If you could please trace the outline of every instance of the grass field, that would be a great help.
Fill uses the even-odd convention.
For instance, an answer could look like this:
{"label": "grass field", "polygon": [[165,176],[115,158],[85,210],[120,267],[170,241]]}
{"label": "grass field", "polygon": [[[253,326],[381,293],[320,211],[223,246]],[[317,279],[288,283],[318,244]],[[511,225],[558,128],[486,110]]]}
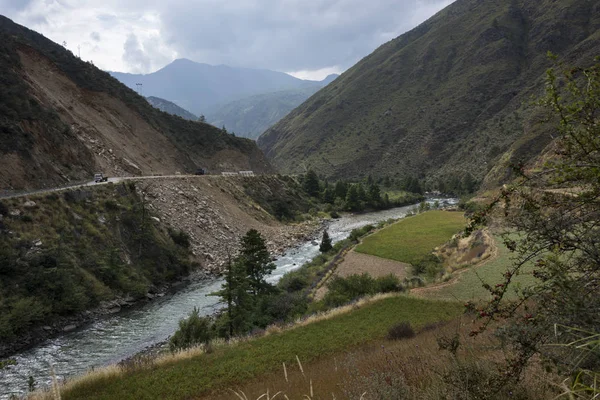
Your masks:
{"label": "grass field", "polygon": [[408,321],[417,328],[426,324],[451,319],[459,315],[463,308],[459,303],[449,303],[397,296],[373,302],[347,313],[290,330],[273,334],[229,347],[216,348],[214,352],[171,363],[158,364],[152,367],[132,372],[123,372],[115,376],[101,376],[96,379],[86,379],[64,391],[62,398],[66,400],[73,399],[186,399],[208,394],[212,391],[226,389],[264,374],[280,369],[283,362],[295,364],[297,355],[304,363],[313,360],[384,338],[391,327],[401,321]]}
{"label": "grass field", "polygon": [[[470,268],[461,273],[457,274],[456,282],[452,281],[439,287],[424,288],[420,295],[427,298],[442,300],[457,300],[461,302],[471,300],[484,300],[489,298],[489,292],[482,286],[484,282],[492,286],[503,282],[503,274],[509,267],[513,265],[512,255],[503,243],[501,238],[495,236],[494,238],[498,249],[498,256],[479,267]],[[513,282],[507,293],[507,299],[511,299],[516,297],[516,293],[515,289],[533,284],[535,280],[531,274],[532,266],[527,264],[518,276],[513,277]]]}
{"label": "grass field", "polygon": [[462,212],[436,211],[430,211],[425,213],[404,219],[364,239],[362,243],[356,247],[354,251],[408,263],[415,263],[428,254],[436,247],[444,243],[465,226],[466,222]]}

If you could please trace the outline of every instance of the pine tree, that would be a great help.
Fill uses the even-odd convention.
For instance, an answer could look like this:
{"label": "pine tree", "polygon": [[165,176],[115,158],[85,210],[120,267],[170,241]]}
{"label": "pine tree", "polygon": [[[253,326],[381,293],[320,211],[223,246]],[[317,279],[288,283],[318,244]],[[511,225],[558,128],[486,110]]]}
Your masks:
{"label": "pine tree", "polygon": [[381,196],[381,192],[379,186],[376,184],[371,184],[368,188],[368,196],[370,204],[374,207],[375,207],[379,206],[382,201]]}
{"label": "pine tree", "polygon": [[317,174],[312,170],[308,170],[304,178],[303,187],[306,193],[314,197],[318,197],[320,192],[319,181]]}
{"label": "pine tree", "polygon": [[333,248],[332,243],[332,241],[326,229],[323,233],[322,240],[319,248],[320,252],[324,253],[332,249]]}
{"label": "pine tree", "polygon": [[358,211],[360,208],[360,200],[358,194],[356,185],[350,185],[350,186],[347,192],[346,201],[346,208],[351,211]]}
{"label": "pine tree", "polygon": [[335,189],[335,196],[340,199],[345,200],[347,195],[348,189],[348,185],[343,181],[341,180],[336,182]]}
{"label": "pine tree", "polygon": [[245,266],[246,275],[249,282],[250,290],[253,295],[258,295],[272,292],[273,286],[265,281],[265,277],[270,274],[275,268],[275,264],[271,262],[271,257],[267,249],[263,238],[257,230],[251,228],[241,240],[242,247],[240,255],[237,260]]}

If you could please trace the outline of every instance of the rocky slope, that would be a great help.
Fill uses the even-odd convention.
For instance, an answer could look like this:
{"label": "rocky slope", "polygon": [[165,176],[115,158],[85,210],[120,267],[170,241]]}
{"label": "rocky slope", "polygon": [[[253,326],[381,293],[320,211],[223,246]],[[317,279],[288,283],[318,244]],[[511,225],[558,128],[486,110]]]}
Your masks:
{"label": "rocky slope", "polygon": [[208,124],[192,122],[161,112],[153,107],[143,98],[91,64],[80,60],[67,50],[34,32],[0,15],[0,49],[4,57],[0,58],[0,68],[3,78],[0,83],[0,189],[23,189],[55,186],[75,180],[90,180],[94,172],[101,171],[109,175],[172,174],[176,172],[193,172],[198,165],[214,171],[250,169],[259,172],[271,172],[272,168],[252,141],[234,137]]}
{"label": "rocky slope", "polygon": [[332,84],[318,92],[259,138],[258,143],[275,166],[285,173],[301,172],[308,166],[329,177],[355,177],[369,174],[426,177],[433,181],[461,175],[468,171],[480,181],[491,171],[487,184],[492,185],[506,178],[507,164],[538,155],[551,140],[548,130],[539,125],[539,117],[531,106],[531,96],[543,92],[545,71],[551,64],[547,58],[548,50],[558,54],[569,64],[588,65],[600,51],[600,2],[584,0],[541,1],[511,0],[458,0],[415,29],[383,45],[345,73]]}
{"label": "rocky slope", "polygon": [[320,226],[319,221],[287,225],[280,222],[268,212],[277,203],[285,203],[292,211],[307,212],[311,204],[293,180],[267,176],[245,177],[198,176],[186,178],[162,178],[126,181],[122,183],[93,186],[41,195],[0,200],[0,358],[48,336],[73,329],[100,314],[117,312],[122,308],[158,295],[171,285],[191,276],[202,277],[221,272],[229,252],[235,256],[242,236],[250,229],[257,229],[266,239],[269,250],[276,255],[301,240],[308,240]]}

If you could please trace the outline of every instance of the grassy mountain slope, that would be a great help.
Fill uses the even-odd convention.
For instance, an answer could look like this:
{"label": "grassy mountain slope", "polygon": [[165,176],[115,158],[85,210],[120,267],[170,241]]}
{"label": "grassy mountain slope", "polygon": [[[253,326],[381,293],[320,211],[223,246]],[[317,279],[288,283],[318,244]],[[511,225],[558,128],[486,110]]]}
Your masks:
{"label": "grassy mountain slope", "polygon": [[169,101],[158,97],[150,96],[146,98],[151,105],[160,110],[167,113],[181,117],[188,120],[194,121],[199,120],[197,116]]}
{"label": "grassy mountain slope", "polygon": [[33,31],[14,23],[10,19],[0,16],[1,75],[0,88],[0,188],[16,189],[52,186],[72,180],[88,179],[96,170],[102,170],[112,175],[185,172],[194,170],[197,165],[205,166],[214,171],[231,168],[250,169],[261,172],[273,170],[252,141],[233,137],[210,125],[193,122],[161,112],[153,107],[142,97],[90,63],[84,62],[62,47]]}
{"label": "grassy mountain slope", "polygon": [[323,80],[304,87],[256,95],[234,101],[218,108],[207,115],[207,121],[216,126],[225,126],[227,130],[235,132],[239,136],[256,139],[265,131],[276,123],[320,89],[335,80],[338,75],[332,74]]}
{"label": "grassy mountain slope", "polygon": [[296,107],[302,103],[321,88],[321,86],[315,86],[313,87],[287,90],[257,95],[246,98],[229,103],[213,112],[207,115],[207,121],[216,126],[225,126],[228,131],[234,132],[239,136],[256,139],[265,131],[276,123]]}
{"label": "grassy mountain slope", "polygon": [[110,74],[129,87],[135,89],[137,83],[142,83],[144,93],[167,99],[196,114],[206,114],[213,111],[220,105],[257,94],[302,87],[313,86],[315,82],[302,80],[280,72],[265,70],[229,67],[224,65],[214,66],[195,62],[185,59],[177,59],[170,64],[155,72],[148,74],[132,74],[116,72]]}
{"label": "grassy mountain slope", "polygon": [[[260,137],[258,143],[275,165],[285,172],[298,172],[309,166],[326,175],[336,177],[354,177],[368,174],[428,177],[432,179],[470,172],[479,179],[483,178],[495,164],[538,154],[552,139],[540,126],[530,106],[530,96],[541,92],[545,69],[550,65],[545,54],[549,51],[559,54],[572,63],[586,63],[599,53],[600,3],[585,0],[541,1],[510,0],[458,0],[415,29],[383,45],[345,73],[332,84],[317,93]],[[505,168],[498,168],[493,181],[505,176]]]}

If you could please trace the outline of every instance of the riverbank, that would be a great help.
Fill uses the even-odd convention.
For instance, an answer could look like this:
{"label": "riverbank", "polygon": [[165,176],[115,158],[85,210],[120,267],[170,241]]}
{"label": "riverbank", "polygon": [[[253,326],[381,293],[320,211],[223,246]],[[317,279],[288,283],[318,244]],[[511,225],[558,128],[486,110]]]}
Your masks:
{"label": "riverbank", "polygon": [[[222,283],[218,280],[192,283],[178,290],[176,294],[154,299],[139,308],[129,309],[88,324],[84,328],[62,334],[39,345],[14,355],[18,364],[3,371],[0,377],[0,387],[5,388],[5,399],[12,393],[20,395],[26,392],[28,376],[33,376],[40,388],[50,383],[49,365],[53,365],[60,379],[69,379],[90,369],[113,364],[129,357],[158,342],[163,341],[174,332],[180,319],[186,317],[194,307],[200,308],[202,315],[213,314],[218,309],[217,298],[205,295],[219,289]],[[359,215],[345,215],[338,219],[329,220],[327,228],[334,242],[345,239],[352,230],[368,224],[376,224],[381,221],[404,217],[412,207],[403,207],[395,209]],[[286,252],[275,261],[277,267],[268,280],[275,283],[287,272],[296,269],[319,254],[318,246],[311,243],[314,239],[317,243],[320,239],[315,236]],[[315,229],[320,233],[321,223],[312,225],[312,233]]]}

